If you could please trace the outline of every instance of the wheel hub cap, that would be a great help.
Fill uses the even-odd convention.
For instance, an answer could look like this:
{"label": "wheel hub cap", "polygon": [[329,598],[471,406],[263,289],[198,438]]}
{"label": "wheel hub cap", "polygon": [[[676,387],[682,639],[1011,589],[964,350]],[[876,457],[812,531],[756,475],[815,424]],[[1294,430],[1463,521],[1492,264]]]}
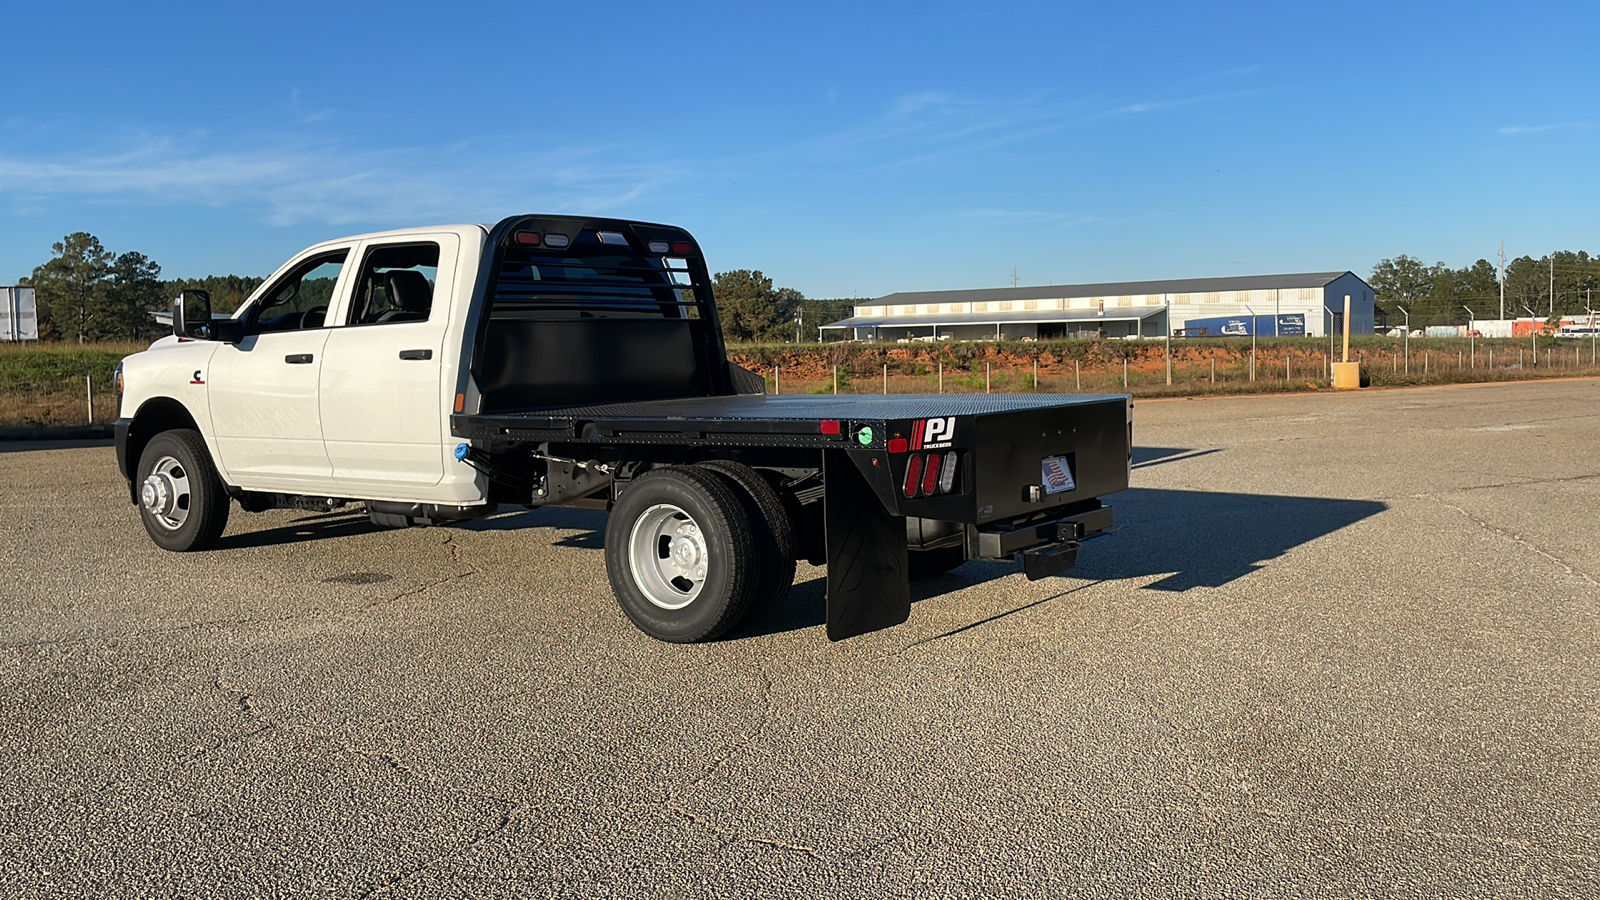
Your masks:
{"label": "wheel hub cap", "polygon": [[671,557],[680,569],[693,569],[698,563],[701,557],[701,553],[697,543],[692,538],[680,537],[672,541]]}
{"label": "wheel hub cap", "polygon": [[175,505],[175,494],[171,480],[160,473],[154,473],[146,478],[141,489],[141,503],[151,513],[160,516],[168,516],[173,512]]}
{"label": "wheel hub cap", "polygon": [[663,609],[675,610],[685,608],[699,596],[711,564],[709,548],[705,538],[695,521],[682,509],[672,504],[659,504],[645,511],[635,523],[629,538],[630,565],[635,583],[651,603]]}

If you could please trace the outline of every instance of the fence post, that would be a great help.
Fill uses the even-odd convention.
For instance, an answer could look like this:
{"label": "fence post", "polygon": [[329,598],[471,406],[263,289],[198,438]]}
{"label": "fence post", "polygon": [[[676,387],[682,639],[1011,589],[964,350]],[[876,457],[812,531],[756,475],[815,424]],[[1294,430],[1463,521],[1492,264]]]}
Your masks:
{"label": "fence post", "polygon": [[938,367],[938,393],[942,394],[943,376],[943,364],[940,360]]}
{"label": "fence post", "polygon": [[838,365],[833,365],[833,394],[838,395]]}
{"label": "fence post", "polygon": [[1079,360],[1075,359],[1074,361],[1075,375],[1075,391],[1081,393],[1081,369]]}
{"label": "fence post", "polygon": [[86,390],[88,417],[87,424],[91,425],[94,424],[93,396],[92,383],[92,376],[86,374]]}
{"label": "fence post", "polygon": [[887,382],[887,364],[885,363],[883,367],[883,394],[887,395],[888,391],[887,390],[888,385]]}
{"label": "fence post", "polygon": [[1216,381],[1216,361],[1214,357],[1210,361],[1210,382],[1214,385]]}
{"label": "fence post", "polygon": [[1038,388],[1038,360],[1036,356],[1033,360],[1033,388],[1036,392]]}
{"label": "fence post", "polygon": [[986,360],[986,394],[991,393],[991,363]]}
{"label": "fence post", "polygon": [[774,373],[774,382],[775,380],[774,391],[775,394],[781,394],[781,366],[775,366]]}
{"label": "fence post", "polygon": [[1122,361],[1123,379],[1123,387],[1125,391],[1128,390],[1128,365],[1127,358],[1125,355]]}

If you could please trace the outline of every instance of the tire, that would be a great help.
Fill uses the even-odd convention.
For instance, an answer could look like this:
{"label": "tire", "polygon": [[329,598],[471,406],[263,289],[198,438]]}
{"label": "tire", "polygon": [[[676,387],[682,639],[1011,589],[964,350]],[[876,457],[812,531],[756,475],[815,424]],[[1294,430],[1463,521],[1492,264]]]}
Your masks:
{"label": "tire", "polygon": [[674,466],[651,471],[629,484],[607,518],[605,552],[608,577],[623,611],[640,630],[657,639],[677,644],[712,640],[731,628],[748,611],[759,587],[757,553],[749,517],[733,485],[720,474],[693,466]]}
{"label": "tire", "polygon": [[908,555],[908,571],[910,580],[918,580],[928,578],[953,570],[967,561],[964,548],[959,545],[928,550],[909,550]]}
{"label": "tire", "polygon": [[143,451],[137,468],[141,518],[153,542],[164,550],[180,552],[211,549],[216,544],[226,526],[230,500],[200,434],[191,428],[164,431],[152,438]]}
{"label": "tire", "polygon": [[724,475],[736,488],[752,526],[752,538],[756,546],[758,565],[758,585],[748,615],[763,615],[778,607],[787,598],[795,577],[795,539],[793,527],[786,508],[774,487],[754,469],[744,464],[729,460],[708,460],[698,466]]}

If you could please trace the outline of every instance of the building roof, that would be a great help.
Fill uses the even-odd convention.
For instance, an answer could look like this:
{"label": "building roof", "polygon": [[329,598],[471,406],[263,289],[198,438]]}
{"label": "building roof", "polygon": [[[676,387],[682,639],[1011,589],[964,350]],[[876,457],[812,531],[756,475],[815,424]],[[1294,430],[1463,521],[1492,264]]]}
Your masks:
{"label": "building roof", "polygon": [[[861,304],[920,304],[1118,296],[1172,293],[1197,293],[1280,288],[1299,288],[1322,287],[1351,272],[1347,271],[1218,277],[1151,281],[915,292],[898,292]],[[1060,321],[1059,316],[1044,321]]]}
{"label": "building roof", "polygon": [[861,315],[830,323],[822,328],[858,328],[879,326],[898,327],[921,327],[930,326],[1019,324],[1106,321],[1135,322],[1166,312],[1164,307],[1151,307],[1142,310],[1110,311],[1102,314],[1094,310],[1004,312],[994,313],[958,313],[902,315]]}

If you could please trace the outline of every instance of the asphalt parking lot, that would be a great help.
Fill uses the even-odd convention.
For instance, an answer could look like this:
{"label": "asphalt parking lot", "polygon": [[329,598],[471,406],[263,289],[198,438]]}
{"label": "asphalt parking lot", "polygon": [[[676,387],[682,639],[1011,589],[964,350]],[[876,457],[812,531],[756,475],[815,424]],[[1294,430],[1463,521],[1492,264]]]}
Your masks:
{"label": "asphalt parking lot", "polygon": [[555,510],[508,514],[462,527],[379,532],[359,516],[234,512],[223,550],[166,555],[147,541],[106,446],[0,445],[5,574],[0,586],[0,896],[620,896],[1595,897],[1600,891],[1600,380],[1139,403],[1134,490],[1117,497],[1118,534],[1086,547],[1072,576],[1030,583],[1009,567],[975,563],[919,585],[909,624],[833,645],[822,635],[822,571],[802,565],[788,606],[717,644],[687,647],[654,643],[627,624],[605,585],[597,513]]}

